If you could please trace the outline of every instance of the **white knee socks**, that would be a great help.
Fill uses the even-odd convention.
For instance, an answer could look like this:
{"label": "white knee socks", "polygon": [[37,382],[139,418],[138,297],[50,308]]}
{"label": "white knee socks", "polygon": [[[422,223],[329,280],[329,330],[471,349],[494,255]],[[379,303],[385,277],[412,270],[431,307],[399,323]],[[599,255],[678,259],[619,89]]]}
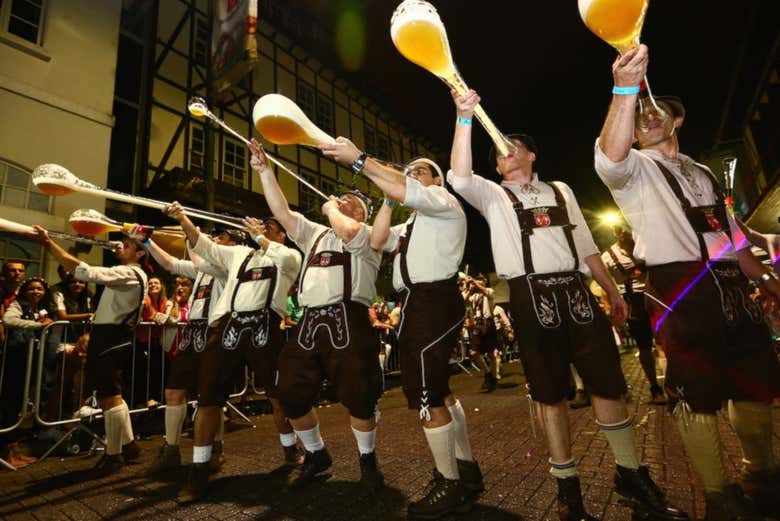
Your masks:
{"label": "white knee socks", "polygon": [[181,434],[181,430],[186,416],[187,408],[186,404],[179,405],[168,405],[165,409],[165,439],[168,446],[178,446]]}
{"label": "white knee socks", "polygon": [[454,428],[455,450],[457,459],[468,461],[474,461],[470,445],[466,420],[465,413],[458,399],[453,406],[448,406]]}
{"label": "white knee socks", "polygon": [[452,421],[440,427],[428,428],[424,428],[424,432],[434,460],[436,468],[446,479],[455,480],[459,478],[455,448],[455,425]]}
{"label": "white knee socks", "polygon": [[352,427],[353,433],[357,442],[360,455],[373,453],[375,449],[376,427],[370,431],[367,432],[359,431]]}
{"label": "white knee socks", "polygon": [[325,445],[320,432],[319,426],[318,424],[311,429],[303,431],[295,430],[295,433],[303,444],[306,451],[311,452],[315,452],[323,449]]}

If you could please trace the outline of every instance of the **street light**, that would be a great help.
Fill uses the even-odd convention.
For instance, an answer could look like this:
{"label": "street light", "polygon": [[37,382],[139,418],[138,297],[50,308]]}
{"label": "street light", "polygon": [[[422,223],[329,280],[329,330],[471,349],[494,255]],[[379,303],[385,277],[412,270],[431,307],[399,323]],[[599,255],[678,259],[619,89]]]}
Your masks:
{"label": "street light", "polygon": [[609,211],[600,215],[600,219],[601,223],[610,226],[614,226],[619,224],[623,221],[621,217],[616,211]]}

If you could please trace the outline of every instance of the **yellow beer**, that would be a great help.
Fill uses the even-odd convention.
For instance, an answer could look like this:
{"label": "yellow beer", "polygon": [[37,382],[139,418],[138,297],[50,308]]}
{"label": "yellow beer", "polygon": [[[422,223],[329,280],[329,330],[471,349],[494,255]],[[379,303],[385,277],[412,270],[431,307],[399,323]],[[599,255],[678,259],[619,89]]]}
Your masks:
{"label": "yellow beer", "polygon": [[440,77],[450,77],[453,73],[453,67],[447,41],[440,27],[427,20],[412,20],[399,27],[395,35],[394,42],[400,53],[409,60]]}
{"label": "yellow beer", "polygon": [[37,188],[43,192],[48,195],[55,196],[68,195],[74,192],[71,188],[55,183],[37,183]]}
{"label": "yellow beer", "polygon": [[78,220],[71,220],[70,225],[77,234],[85,236],[96,236],[103,233],[106,233],[117,230],[117,226],[112,226],[106,223],[85,218],[82,218]]}
{"label": "yellow beer", "polygon": [[273,143],[279,145],[289,145],[296,144],[315,145],[320,144],[315,140],[296,122],[284,116],[272,115],[261,117],[255,124],[257,130],[264,138]]}
{"label": "yellow beer", "polygon": [[644,20],[649,0],[589,0],[581,0],[581,14],[585,23],[589,29],[620,52],[624,53],[638,46]]}

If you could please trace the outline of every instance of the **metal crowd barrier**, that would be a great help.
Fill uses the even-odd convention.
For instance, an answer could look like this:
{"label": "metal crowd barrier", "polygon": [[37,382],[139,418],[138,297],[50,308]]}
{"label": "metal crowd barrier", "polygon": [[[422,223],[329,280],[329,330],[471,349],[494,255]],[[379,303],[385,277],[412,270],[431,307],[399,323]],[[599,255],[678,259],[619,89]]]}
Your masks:
{"label": "metal crowd barrier", "polygon": [[[6,327],[5,339],[0,354],[0,412],[3,416],[18,410],[17,418],[11,419],[0,416],[0,438],[18,429],[36,426],[45,429],[64,429],[53,444],[37,461],[42,461],[80,430],[93,439],[93,448],[105,444],[104,440],[90,428],[93,420],[102,418],[102,413],[93,397],[92,406],[95,410],[86,417],[73,417],[89,397],[89,390],[85,389],[84,366],[86,359],[86,343],[84,347],[83,356],[79,356],[78,346],[81,333],[74,334],[70,326],[85,326],[85,324],[58,320],[35,332],[27,343],[24,367],[16,363],[22,360],[21,353],[9,353],[8,339],[10,330]],[[138,325],[134,336],[129,369],[126,373],[123,396],[130,407],[131,415],[166,408],[164,395],[167,360],[166,351],[157,343],[154,334],[155,328],[175,326],[160,326],[152,322],[143,322]],[[250,374],[245,370],[243,381],[238,382],[229,399],[238,398],[246,394],[250,386]],[[20,392],[12,377],[22,374],[24,382]],[[236,414],[254,427],[250,419],[228,402]],[[0,464],[10,470],[16,470],[10,463],[0,458]],[[145,341],[139,340],[139,328],[146,328]],[[253,392],[260,393],[252,384]],[[184,322],[174,327],[184,327]],[[33,425],[25,425],[29,419]],[[155,404],[148,404],[153,399]]]}

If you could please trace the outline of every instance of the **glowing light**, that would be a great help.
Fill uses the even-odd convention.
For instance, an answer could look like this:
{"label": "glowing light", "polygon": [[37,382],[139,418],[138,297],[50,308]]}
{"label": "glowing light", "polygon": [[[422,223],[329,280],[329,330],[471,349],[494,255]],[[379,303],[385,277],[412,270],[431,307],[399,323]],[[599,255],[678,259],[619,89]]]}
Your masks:
{"label": "glowing light", "polygon": [[617,212],[611,211],[605,213],[600,216],[600,221],[604,224],[612,226],[616,225],[622,222],[621,216]]}
{"label": "glowing light", "polygon": [[349,71],[355,71],[360,69],[364,63],[366,51],[366,31],[365,22],[359,8],[355,6],[349,6],[349,8],[341,13],[337,22],[336,35],[336,40],[338,52],[342,65]]}

